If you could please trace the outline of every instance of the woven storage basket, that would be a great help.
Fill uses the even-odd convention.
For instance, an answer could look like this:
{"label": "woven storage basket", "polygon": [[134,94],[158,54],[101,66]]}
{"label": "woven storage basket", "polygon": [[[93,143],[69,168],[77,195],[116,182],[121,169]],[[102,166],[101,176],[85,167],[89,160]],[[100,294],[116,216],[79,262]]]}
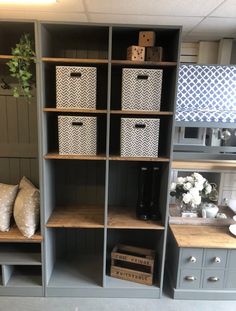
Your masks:
{"label": "woven storage basket", "polygon": [[96,155],[97,127],[97,117],[65,116],[58,116],[59,154],[67,154],[90,155]]}
{"label": "woven storage basket", "polygon": [[161,98],[162,83],[162,79],[163,71],[158,69],[137,69],[123,68],[122,73],[122,110],[137,110],[158,111],[160,110]]}
{"label": "woven storage basket", "polygon": [[95,67],[87,67],[65,66],[56,66],[56,106],[59,108],[73,108],[92,109],[96,109],[96,84],[97,76]]}
{"label": "woven storage basket", "polygon": [[121,118],[121,157],[158,157],[158,150],[159,134],[160,120],[158,119]]}

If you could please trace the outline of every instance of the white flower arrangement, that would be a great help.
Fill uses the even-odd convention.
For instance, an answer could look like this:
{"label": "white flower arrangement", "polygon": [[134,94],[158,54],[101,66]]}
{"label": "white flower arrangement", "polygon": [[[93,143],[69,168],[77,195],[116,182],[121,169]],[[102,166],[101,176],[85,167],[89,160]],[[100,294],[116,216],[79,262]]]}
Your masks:
{"label": "white flower arrangement", "polygon": [[212,192],[212,188],[211,184],[200,174],[198,173],[194,173],[190,176],[184,177],[179,177],[177,178],[177,182],[172,182],[171,187],[170,195],[173,196],[182,201],[186,204],[193,205],[200,205],[202,200],[202,198],[207,199],[208,199],[211,192]]}

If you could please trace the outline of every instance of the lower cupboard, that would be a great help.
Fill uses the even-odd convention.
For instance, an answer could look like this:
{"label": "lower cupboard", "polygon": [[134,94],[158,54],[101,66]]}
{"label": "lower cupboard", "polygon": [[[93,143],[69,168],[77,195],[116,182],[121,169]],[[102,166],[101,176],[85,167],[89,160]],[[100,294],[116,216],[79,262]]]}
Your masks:
{"label": "lower cupboard", "polygon": [[[213,227],[201,226],[199,229],[198,226],[184,226],[186,231],[186,237],[189,232],[188,240],[189,238],[188,246],[184,244],[185,238],[181,237],[181,225],[170,225],[171,231],[169,237],[167,263],[169,279],[170,278],[173,297],[177,299],[209,299],[220,300],[235,299],[236,291],[236,269],[235,265],[236,259],[236,244],[233,237],[228,234],[228,228],[220,227]],[[206,236],[204,241],[199,244],[198,239],[201,234]],[[221,237],[225,237],[224,243],[220,243]],[[197,230],[199,233],[197,236]]]}

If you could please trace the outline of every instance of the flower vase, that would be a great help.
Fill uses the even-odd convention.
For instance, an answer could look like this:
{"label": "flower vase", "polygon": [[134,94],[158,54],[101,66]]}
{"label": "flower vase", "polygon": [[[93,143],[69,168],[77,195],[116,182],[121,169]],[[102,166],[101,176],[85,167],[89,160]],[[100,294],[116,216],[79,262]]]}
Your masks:
{"label": "flower vase", "polygon": [[183,214],[186,214],[193,215],[193,218],[195,214],[196,216],[196,218],[198,213],[199,207],[199,206],[195,204],[191,203],[186,204],[182,199],[176,199],[176,202],[177,208],[180,212],[183,217]]}

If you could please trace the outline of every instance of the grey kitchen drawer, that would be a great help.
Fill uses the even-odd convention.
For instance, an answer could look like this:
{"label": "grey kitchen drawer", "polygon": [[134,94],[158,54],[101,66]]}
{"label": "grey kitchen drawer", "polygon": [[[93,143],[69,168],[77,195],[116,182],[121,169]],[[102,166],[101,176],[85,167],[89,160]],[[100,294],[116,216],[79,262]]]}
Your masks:
{"label": "grey kitchen drawer", "polygon": [[225,249],[205,249],[204,256],[204,261],[203,266],[209,268],[223,268],[226,266],[227,254],[227,250]]}
{"label": "grey kitchen drawer", "polygon": [[193,270],[195,269],[183,269],[180,271],[179,282],[179,288],[188,289],[197,289],[200,287],[201,281],[201,270],[199,269]]}
{"label": "grey kitchen drawer", "polygon": [[230,269],[236,269],[236,250],[230,250],[229,253],[227,268]]}
{"label": "grey kitchen drawer", "polygon": [[203,271],[203,282],[202,287],[205,289],[223,289],[224,283],[224,273],[225,273],[223,269],[209,269],[211,270],[207,270]]}
{"label": "grey kitchen drawer", "polygon": [[236,270],[227,270],[226,273],[226,278],[225,287],[228,288],[232,288],[236,289]]}
{"label": "grey kitchen drawer", "polygon": [[187,268],[191,269],[200,268],[202,265],[203,254],[203,250],[198,248],[183,248],[181,249],[180,266],[182,268]]}

